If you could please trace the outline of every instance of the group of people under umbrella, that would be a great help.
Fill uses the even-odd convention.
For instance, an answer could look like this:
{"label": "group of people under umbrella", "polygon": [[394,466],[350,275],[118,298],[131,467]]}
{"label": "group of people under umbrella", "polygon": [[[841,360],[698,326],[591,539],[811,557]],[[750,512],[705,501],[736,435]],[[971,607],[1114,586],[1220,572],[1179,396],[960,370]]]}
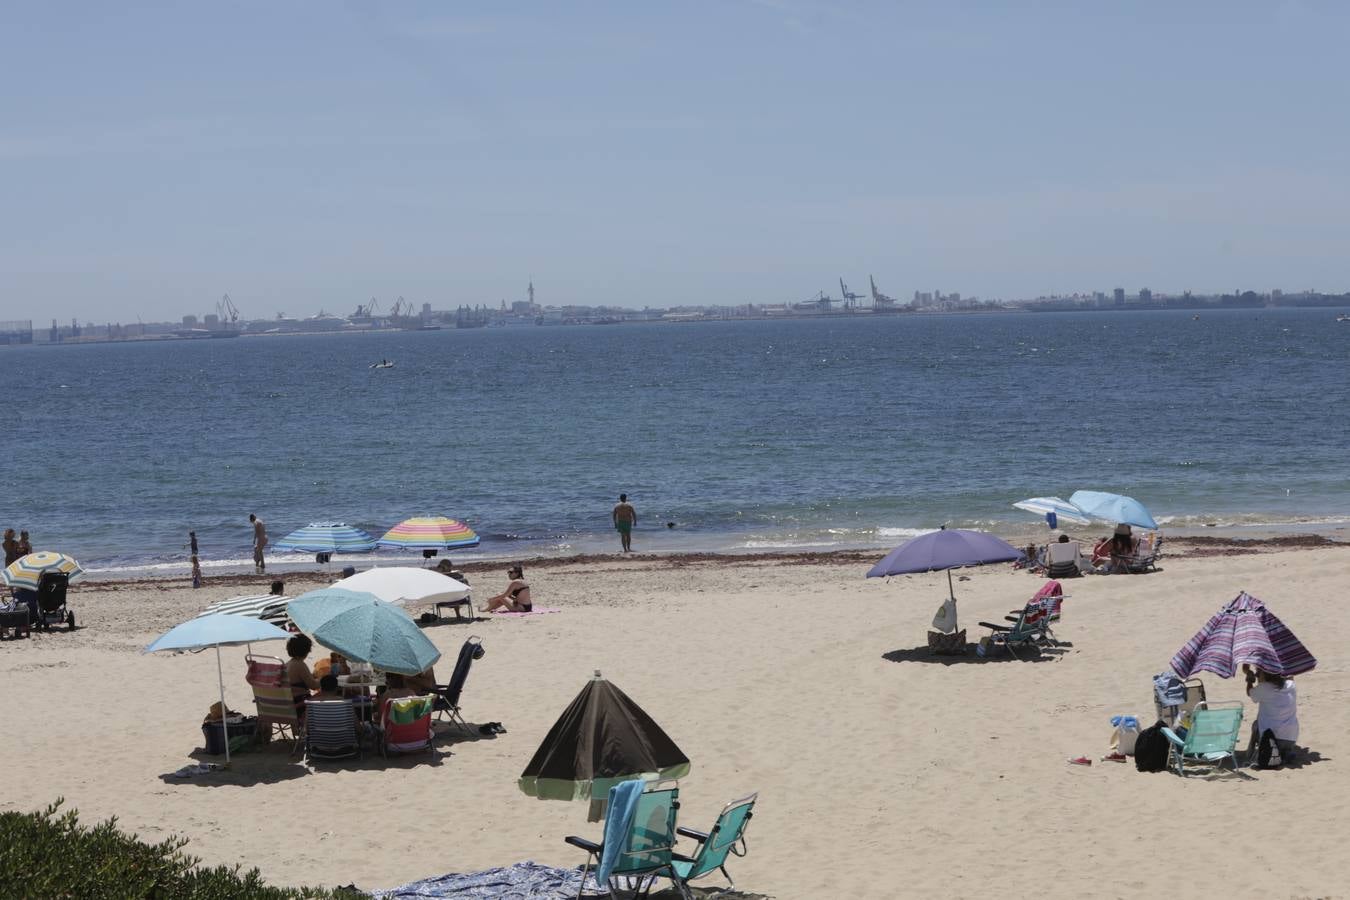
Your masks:
{"label": "group of people under umbrella", "polygon": [[[1240,670],[1245,674],[1248,697],[1258,704],[1258,714],[1252,726],[1247,756],[1252,757],[1259,740],[1273,740],[1285,762],[1293,757],[1299,735],[1294,676],[1313,670],[1316,660],[1285,624],[1258,599],[1243,591],[1219,610],[1171,659],[1169,677],[1181,682],[1205,671],[1230,679]],[[953,569],[1023,559],[1023,552],[993,535],[978,531],[944,528],[913,538],[890,552],[867,573],[868,578],[946,570],[950,593],[933,624],[948,634],[951,640],[934,642],[930,631],[930,648],[965,651],[965,632],[957,630],[954,590],[951,573]],[[1153,519],[1118,502],[1104,511],[1104,518],[1126,517],[1145,525]],[[1121,497],[1141,509],[1137,502]],[[1073,499],[1081,502],[1080,491]]]}

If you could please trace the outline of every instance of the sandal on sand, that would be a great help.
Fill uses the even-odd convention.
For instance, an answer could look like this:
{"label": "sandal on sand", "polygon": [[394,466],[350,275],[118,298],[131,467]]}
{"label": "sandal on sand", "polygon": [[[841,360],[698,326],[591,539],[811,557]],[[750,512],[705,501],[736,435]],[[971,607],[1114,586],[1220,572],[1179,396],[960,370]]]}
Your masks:
{"label": "sandal on sand", "polygon": [[1084,765],[1088,766],[1092,765],[1092,761],[1089,757],[1081,756],[1080,757],[1067,760],[1068,763],[1074,765]]}

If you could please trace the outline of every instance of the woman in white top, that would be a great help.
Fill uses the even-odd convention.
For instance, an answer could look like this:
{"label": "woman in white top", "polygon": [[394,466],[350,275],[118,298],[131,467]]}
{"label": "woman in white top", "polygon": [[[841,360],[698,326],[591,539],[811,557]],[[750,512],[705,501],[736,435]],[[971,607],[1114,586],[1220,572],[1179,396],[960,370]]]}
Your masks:
{"label": "woman in white top", "polygon": [[1258,713],[1252,729],[1248,752],[1249,758],[1253,758],[1262,734],[1268,729],[1273,733],[1282,758],[1287,760],[1294,750],[1299,734],[1296,687],[1293,680],[1244,664],[1243,668],[1247,683],[1247,691],[1249,698],[1258,703]]}

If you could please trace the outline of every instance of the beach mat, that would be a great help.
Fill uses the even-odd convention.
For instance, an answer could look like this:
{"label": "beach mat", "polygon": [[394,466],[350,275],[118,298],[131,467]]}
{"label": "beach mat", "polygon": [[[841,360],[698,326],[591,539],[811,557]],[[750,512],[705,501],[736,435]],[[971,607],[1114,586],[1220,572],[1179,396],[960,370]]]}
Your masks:
{"label": "beach mat", "polygon": [[497,610],[492,613],[495,615],[509,617],[525,617],[529,616],[562,612],[560,608],[535,607],[529,612],[522,612]]}
{"label": "beach mat", "polygon": [[[380,900],[417,900],[421,898],[454,898],[458,900],[475,900],[479,898],[539,898],[543,900],[570,900],[577,896],[579,869],[546,866],[529,860],[511,865],[475,873],[449,874],[425,879],[386,890],[372,891],[371,896]],[[593,878],[587,875],[587,895],[603,895]]]}
{"label": "beach mat", "polygon": [[[546,866],[529,860],[509,866],[471,873],[443,875],[414,882],[390,889],[373,891],[369,894],[378,900],[424,900],[428,898],[453,898],[457,900],[524,898],[531,900],[573,900],[577,895],[580,868],[563,868]],[[770,900],[762,895],[732,890],[705,891],[690,886],[695,899],[715,896],[720,900]],[[678,890],[666,882],[658,886],[650,896],[654,898],[679,898]],[[609,896],[594,881],[593,875],[587,874],[585,897]]]}

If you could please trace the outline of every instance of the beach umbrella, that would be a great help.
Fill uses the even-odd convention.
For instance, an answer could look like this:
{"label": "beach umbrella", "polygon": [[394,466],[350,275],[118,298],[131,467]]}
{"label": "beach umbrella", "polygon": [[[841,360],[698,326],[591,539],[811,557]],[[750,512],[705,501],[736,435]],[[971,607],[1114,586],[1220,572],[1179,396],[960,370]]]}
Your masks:
{"label": "beach umbrella", "polygon": [[1049,497],[1035,497],[1012,503],[1014,507],[1044,516],[1051,528],[1056,527],[1058,520],[1065,520],[1084,525],[1090,524],[1090,520],[1083,511],[1073,504],[1056,496]]}
{"label": "beach umbrella", "polygon": [[439,550],[475,546],[479,544],[479,537],[468,525],[461,521],[440,516],[434,517],[416,517],[407,519],[390,529],[377,543],[382,547],[418,550]]}
{"label": "beach umbrella", "polygon": [[1170,668],[1183,680],[1201,671],[1208,671],[1225,678],[1232,677],[1245,662],[1274,674],[1291,676],[1312,670],[1317,662],[1309,651],[1264,603],[1244,591],[1222,608],[1172,658]]}
{"label": "beach umbrella", "polygon": [[915,537],[895,548],[869,570],[866,577],[883,577],[895,575],[947,570],[951,597],[955,600],[950,570],[956,568],[1017,560],[1024,556],[1023,552],[995,536],[980,531],[944,528]]}
{"label": "beach umbrella", "polygon": [[638,777],[648,780],[677,779],[688,775],[690,760],[650,716],[617,687],[607,681],[597,671],[548,732],[518,780],[518,786],[525,794],[542,799],[573,800],[605,800],[612,785]]}
{"label": "beach umbrella", "polygon": [[376,567],[340,580],[333,584],[332,588],[367,592],[389,603],[422,605],[459,600],[469,595],[471,589],[462,582],[436,571],[413,567]]}
{"label": "beach umbrella", "polygon": [[222,668],[219,647],[234,646],[258,642],[288,639],[291,635],[273,625],[250,617],[217,613],[195,618],[176,626],[143,649],[143,653],[171,651],[197,651],[213,647],[216,651],[222,722],[225,741],[226,764],[229,762],[229,744]]}
{"label": "beach umbrella", "polygon": [[355,661],[366,662],[382,670],[408,675],[418,674],[433,666],[441,654],[401,607],[383,601],[373,594],[330,587],[309,592],[289,602],[287,612],[295,626],[323,646]]}
{"label": "beach umbrella", "polygon": [[1159,529],[1158,524],[1144,505],[1131,497],[1112,493],[1080,490],[1071,495],[1068,501],[1092,518],[1149,529]]}
{"label": "beach umbrella", "polygon": [[362,529],[340,523],[312,523],[288,534],[273,545],[273,550],[336,553],[356,553],[373,551],[377,545],[375,539]]}
{"label": "beach umbrella", "polygon": [[73,583],[83,577],[84,572],[77,561],[72,557],[62,553],[50,551],[41,551],[28,554],[16,560],[4,569],[0,576],[6,586],[18,589],[37,590],[42,574],[49,571],[67,574],[69,582]]}
{"label": "beach umbrella", "polygon": [[287,621],[286,608],[292,598],[268,593],[261,595],[249,595],[232,597],[210,604],[198,617],[216,614],[240,615],[259,619],[284,628]]}

